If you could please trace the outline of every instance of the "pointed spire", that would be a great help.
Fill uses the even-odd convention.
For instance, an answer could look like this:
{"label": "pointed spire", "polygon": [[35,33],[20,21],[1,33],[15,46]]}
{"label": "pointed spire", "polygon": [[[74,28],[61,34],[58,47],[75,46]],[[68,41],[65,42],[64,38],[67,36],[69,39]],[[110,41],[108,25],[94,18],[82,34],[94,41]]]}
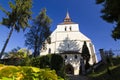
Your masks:
{"label": "pointed spire", "polygon": [[70,18],[68,10],[67,11],[65,19],[64,17],[64,22],[60,23],[63,24],[75,24],[74,21],[73,23],[71,18]]}
{"label": "pointed spire", "polygon": [[67,11],[65,19],[70,19],[69,12]]}
{"label": "pointed spire", "polygon": [[69,12],[67,10],[66,16],[64,20],[64,22],[71,22],[71,19],[69,15]]}

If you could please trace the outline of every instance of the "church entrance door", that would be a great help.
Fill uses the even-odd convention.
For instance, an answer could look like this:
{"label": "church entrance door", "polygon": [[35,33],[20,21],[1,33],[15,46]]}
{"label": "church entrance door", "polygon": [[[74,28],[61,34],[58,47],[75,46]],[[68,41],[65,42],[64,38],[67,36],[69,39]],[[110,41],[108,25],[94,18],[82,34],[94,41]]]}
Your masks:
{"label": "church entrance door", "polygon": [[72,65],[71,64],[67,64],[65,67],[65,70],[66,74],[74,74],[74,69]]}

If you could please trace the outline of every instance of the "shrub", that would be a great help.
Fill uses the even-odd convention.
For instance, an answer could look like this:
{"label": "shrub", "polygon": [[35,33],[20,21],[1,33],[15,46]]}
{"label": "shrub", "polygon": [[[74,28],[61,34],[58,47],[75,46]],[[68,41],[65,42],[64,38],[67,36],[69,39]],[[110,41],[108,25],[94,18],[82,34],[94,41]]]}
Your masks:
{"label": "shrub", "polygon": [[18,66],[9,66],[3,65],[1,66],[0,67],[0,80],[62,80],[62,78],[59,78],[56,74],[54,70],[46,69],[40,69],[35,67],[23,66],[24,67]]}
{"label": "shrub", "polygon": [[37,57],[32,59],[30,64],[32,64],[30,65],[35,67],[42,68],[49,68],[56,71],[57,75],[61,76],[61,77],[65,78],[64,64],[64,60],[63,59],[60,55],[56,54],[47,54],[49,55],[41,56]]}

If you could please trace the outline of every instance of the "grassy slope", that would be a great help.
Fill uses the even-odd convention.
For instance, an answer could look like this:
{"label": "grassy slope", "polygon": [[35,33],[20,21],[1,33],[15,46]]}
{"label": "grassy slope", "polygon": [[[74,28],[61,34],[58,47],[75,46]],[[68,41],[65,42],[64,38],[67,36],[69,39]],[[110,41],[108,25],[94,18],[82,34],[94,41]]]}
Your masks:
{"label": "grassy slope", "polygon": [[101,65],[97,70],[96,69],[94,73],[91,73],[87,75],[92,78],[94,80],[120,80],[120,57],[116,58],[114,58],[113,61],[114,66],[109,67],[109,68],[111,72],[111,74],[108,74],[106,67],[106,65]]}

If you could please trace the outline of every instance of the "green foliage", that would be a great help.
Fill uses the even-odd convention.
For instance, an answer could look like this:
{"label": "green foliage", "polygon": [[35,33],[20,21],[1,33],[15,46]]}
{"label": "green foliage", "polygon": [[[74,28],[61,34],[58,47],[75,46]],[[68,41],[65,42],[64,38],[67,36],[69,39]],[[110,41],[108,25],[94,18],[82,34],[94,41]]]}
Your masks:
{"label": "green foliage", "polygon": [[30,54],[31,56],[31,52],[28,50],[24,48],[22,48],[18,50],[14,48],[11,52],[7,53],[8,54],[4,57],[9,58],[19,58],[20,59],[28,57]]}
{"label": "green foliage", "polygon": [[31,13],[32,4],[32,0],[13,0],[9,2],[10,11],[6,11],[5,9],[0,6],[0,10],[2,10],[6,15],[6,17],[2,19],[2,23],[1,24],[6,26],[11,29],[10,30],[9,34],[7,38],[0,54],[0,58],[1,58],[7,45],[12,34],[15,29],[18,33],[20,30],[20,29],[24,29],[23,30],[27,27],[29,26],[28,21],[30,19],[32,12]]}
{"label": "green foliage", "polygon": [[28,50],[24,48],[18,49],[20,48],[16,49],[18,48],[15,48],[10,51],[12,52],[6,53],[7,54],[3,57],[6,58],[2,60],[2,63],[9,65],[18,65],[25,66],[29,66],[31,61],[30,55],[32,54],[31,51]]}
{"label": "green foliage", "polygon": [[33,58],[30,63],[31,65],[32,66],[40,68],[49,68],[56,71],[57,74],[63,78],[65,78],[66,77],[64,69],[64,63],[63,59],[60,55],[56,54],[52,54],[50,55],[51,54],[43,56]]}
{"label": "green foliage", "polygon": [[40,59],[40,68],[50,68],[50,64],[52,64],[50,62],[51,58],[50,57],[52,56],[49,55],[45,55],[47,56],[41,56]]}
{"label": "green foliage", "polygon": [[[17,61],[17,60],[14,59],[13,60],[12,62],[9,62],[9,64],[12,63],[13,65],[21,65],[21,66],[34,66],[34,67],[38,67],[38,68],[34,68],[34,73],[36,70],[37,69],[37,72],[39,68],[45,69],[44,68],[47,69],[49,71],[48,68],[52,70],[55,70],[54,72],[56,72],[58,76],[60,76],[58,80],[63,80],[62,78],[66,78],[66,75],[64,70],[64,61],[63,60],[63,58],[60,55],[57,54],[46,55],[46,56],[38,56],[38,57],[32,57],[32,58],[28,57],[22,59],[19,59],[20,62]],[[40,73],[41,75],[39,76],[40,80],[42,80],[41,78],[44,78],[43,80],[50,80],[48,78],[52,78],[50,76],[41,77],[45,75],[51,75],[52,76],[54,75],[54,73],[47,73],[47,72]],[[29,68],[26,67],[22,67],[23,70],[25,70],[25,71],[22,71],[26,73],[26,72],[32,73],[32,74],[25,74],[25,75],[32,76],[34,74],[32,73],[31,69],[29,70]],[[0,67],[3,67],[4,65],[0,65]],[[36,75],[39,75],[35,73],[34,76]],[[33,79],[31,77],[28,79],[29,80],[29,79]],[[11,60],[8,60],[11,61]],[[41,74],[44,74],[44,75]],[[53,75],[50,74],[53,74]],[[45,78],[46,77],[46,79]],[[61,78],[61,77],[63,77]],[[15,63],[14,62],[15,62]],[[27,68],[27,69],[26,69]],[[42,76],[41,76],[42,75]],[[27,78],[27,77],[26,77]],[[54,79],[53,80],[54,80]]]}
{"label": "green foliage", "polygon": [[[105,65],[103,64],[96,69],[95,69],[94,73],[91,73],[87,75],[92,78],[94,80],[119,80],[120,78],[119,74],[120,76],[120,57],[116,58],[118,57],[115,58],[112,58],[114,65],[115,66],[111,66],[109,67],[110,73],[109,73],[107,69],[107,65]],[[111,65],[110,62],[109,65]]]}
{"label": "green foliage", "polygon": [[57,72],[60,71],[63,66],[64,62],[62,57],[58,54],[55,54],[51,55],[51,69],[55,69]]}
{"label": "green foliage", "polygon": [[0,66],[0,80],[62,80],[62,78],[59,78],[56,74],[54,70],[44,69],[40,69],[38,68],[25,66],[23,67],[17,66],[19,67],[15,66],[8,66],[2,65],[4,66]]}
{"label": "green foliage", "polygon": [[108,50],[110,51],[105,51],[106,59],[107,65],[109,66],[113,66],[113,61],[112,60],[114,53],[113,54],[112,50]]}
{"label": "green foliage", "polygon": [[20,61],[19,65],[22,66],[30,66],[31,64],[30,65],[31,61],[31,58],[28,56],[24,58]]}
{"label": "green foliage", "polygon": [[24,27],[28,26],[28,19],[30,19],[32,13],[30,9],[31,9],[32,5],[32,0],[13,0],[15,1],[11,1],[10,0],[9,5],[11,9],[11,11],[7,11],[2,8],[1,9],[2,11],[6,13],[7,17],[5,18],[3,18],[2,24],[7,26],[10,27],[8,28],[13,27],[18,31],[21,29],[19,28],[26,28]]}
{"label": "green foliage", "polygon": [[89,61],[90,57],[90,55],[89,50],[85,41],[84,42],[82,49],[82,56],[84,60]]}
{"label": "green foliage", "polygon": [[[41,60],[40,62],[40,57],[34,57],[36,58],[32,58],[30,63],[31,65],[32,66],[40,68],[40,64]],[[43,63],[44,63],[44,62],[43,61]]]}
{"label": "green foliage", "polygon": [[[57,74],[56,76],[55,71],[51,71],[47,70],[46,71],[42,71],[40,76],[39,77],[40,80],[57,80]],[[47,76],[46,77],[46,75],[47,75]]]}
{"label": "green foliage", "polygon": [[89,65],[90,55],[89,50],[85,41],[84,42],[82,49],[82,54],[81,55],[86,62],[85,67],[87,69],[91,66]]}
{"label": "green foliage", "polygon": [[102,16],[101,16],[103,20],[104,20],[110,23],[115,23],[116,25],[113,30],[112,32],[112,36],[115,40],[120,39],[120,5],[119,7],[120,3],[120,0],[96,0],[97,5],[98,4],[102,4],[103,6],[102,11],[101,9]]}
{"label": "green foliage", "polygon": [[35,52],[33,52],[35,57],[39,55],[40,51],[41,48],[44,41],[46,40],[46,42],[50,42],[50,38],[47,37],[50,35],[50,28],[51,20],[47,14],[46,13],[46,9],[42,9],[42,10],[38,16],[33,20],[33,24],[28,33],[25,34],[26,40],[25,41],[25,45],[29,47],[28,48],[35,50],[33,51]]}
{"label": "green foliage", "polygon": [[105,1],[106,0],[96,0],[96,4],[99,4]]}
{"label": "green foliage", "polygon": [[31,65],[32,66],[40,68],[50,68],[50,61],[51,57],[50,59],[51,55],[47,55],[45,56],[40,56],[32,58],[30,63]]}

